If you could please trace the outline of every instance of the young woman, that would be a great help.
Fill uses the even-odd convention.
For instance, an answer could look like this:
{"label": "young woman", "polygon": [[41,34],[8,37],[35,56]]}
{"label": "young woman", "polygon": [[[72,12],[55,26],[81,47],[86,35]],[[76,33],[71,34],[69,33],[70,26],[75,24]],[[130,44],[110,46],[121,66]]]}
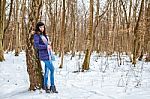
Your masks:
{"label": "young woman", "polygon": [[[58,91],[56,91],[56,88],[54,82],[54,68],[51,57],[51,47],[49,43],[48,38],[45,31],[45,26],[43,22],[38,22],[36,26],[34,37],[34,45],[36,49],[37,47],[38,51],[38,55],[41,61],[43,61],[45,64],[44,80],[43,85],[44,85],[44,89],[46,92],[47,93],[53,92],[54,93],[58,93]],[[48,76],[50,70],[50,90],[48,87]]]}

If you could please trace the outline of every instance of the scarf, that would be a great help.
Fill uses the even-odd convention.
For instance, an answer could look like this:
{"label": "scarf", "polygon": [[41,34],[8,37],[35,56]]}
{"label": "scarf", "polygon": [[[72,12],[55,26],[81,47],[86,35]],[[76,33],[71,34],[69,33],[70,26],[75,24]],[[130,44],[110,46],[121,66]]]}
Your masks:
{"label": "scarf", "polygon": [[[55,61],[55,57],[53,53],[52,54],[52,49],[50,49],[49,50],[48,45],[49,40],[48,35],[47,38],[43,35],[40,35],[41,38],[44,43],[47,47],[48,54],[49,56],[49,60]],[[48,40],[46,39],[48,38]]]}

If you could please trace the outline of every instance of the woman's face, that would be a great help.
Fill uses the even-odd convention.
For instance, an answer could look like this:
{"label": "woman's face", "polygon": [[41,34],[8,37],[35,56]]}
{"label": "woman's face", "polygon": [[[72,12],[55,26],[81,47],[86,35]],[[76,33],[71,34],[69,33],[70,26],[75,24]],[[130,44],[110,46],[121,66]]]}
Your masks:
{"label": "woman's face", "polygon": [[39,26],[40,31],[43,32],[44,32],[44,24],[43,26]]}

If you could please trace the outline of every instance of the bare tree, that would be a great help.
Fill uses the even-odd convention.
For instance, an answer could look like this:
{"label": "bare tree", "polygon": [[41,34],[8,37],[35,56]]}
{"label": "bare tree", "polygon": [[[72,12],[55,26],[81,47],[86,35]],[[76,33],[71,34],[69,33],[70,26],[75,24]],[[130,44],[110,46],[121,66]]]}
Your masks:
{"label": "bare tree", "polygon": [[34,35],[32,31],[34,30],[34,27],[37,22],[39,18],[40,13],[39,15],[39,13],[42,5],[42,0],[34,0],[30,1],[30,9],[27,10],[30,10],[29,14],[28,18],[29,16],[29,20],[26,29],[27,27],[26,31],[27,29],[26,34],[26,57],[27,69],[29,76],[30,83],[30,87],[29,90],[32,90],[41,89],[43,84],[42,85],[43,80],[42,82],[43,79],[42,74],[42,70],[39,58],[38,57],[36,50],[34,49],[33,42],[33,35]]}
{"label": "bare tree", "polygon": [[19,27],[19,18],[18,20],[19,16],[18,18],[19,5],[18,2],[19,4],[18,0],[16,0],[16,4],[15,2],[16,6],[15,12],[16,10],[15,15],[15,29],[16,37],[15,50],[15,56],[19,56],[19,43],[20,45],[19,36],[19,32],[20,34]]}
{"label": "bare tree", "polygon": [[[140,59],[144,54],[148,54],[149,57],[149,13],[149,0],[104,0],[106,1],[104,6],[100,6],[103,1],[95,0],[96,4],[93,4],[94,0],[90,1],[91,5],[88,8],[86,4],[88,2],[85,0],[81,0],[82,3],[76,2],[79,0],[43,0],[45,1],[37,0],[38,1],[32,0],[10,0],[10,4],[5,1],[7,0],[1,0],[0,3],[0,48],[0,61],[4,60],[3,51],[8,50],[6,51],[11,51],[15,50],[17,52],[14,54],[18,55],[19,49],[25,49],[27,46],[28,52],[26,49],[27,55],[27,61],[29,73],[31,74],[33,67],[30,72],[31,64],[40,64],[39,61],[35,62],[33,60],[29,62],[32,56],[35,56],[32,39],[33,40],[31,32],[34,28],[35,24],[39,19],[43,21],[43,15],[44,15],[46,26],[48,27],[46,31],[50,37],[54,51],[55,51],[57,55],[60,51],[61,60],[60,69],[63,65],[64,54],[68,52],[72,51],[72,57],[75,55],[76,51],[85,51],[85,58],[82,66],[83,70],[89,70],[90,58],[92,51],[96,51],[99,53],[107,52],[107,55],[111,55],[113,52],[117,52],[120,56],[122,52],[126,52],[130,57],[133,52],[133,59],[132,63],[135,64],[136,60],[141,53]],[[46,8],[43,12],[41,6],[45,4]],[[93,11],[93,7],[95,8],[95,12]],[[146,60],[149,60],[147,56]],[[21,5],[17,4],[21,3]],[[43,2],[43,4],[40,3]],[[27,43],[27,45],[24,44]]]}
{"label": "bare tree", "polygon": [[6,0],[1,0],[0,3],[0,60],[1,62],[4,61],[4,57],[3,46],[2,41],[3,41],[4,27],[5,14],[5,10]]}
{"label": "bare tree", "polygon": [[146,50],[148,54],[147,53],[146,61],[150,61],[150,1],[147,0],[146,14],[146,23],[145,21],[146,26],[145,39],[144,38],[145,46],[145,50]]}
{"label": "bare tree", "polygon": [[71,18],[71,26],[73,26],[72,31],[71,31],[73,34],[73,38],[72,43],[73,41],[72,47],[73,45],[72,50],[72,57],[76,56],[75,55],[76,48],[77,42],[77,33],[75,27],[76,29],[76,24],[75,20],[76,22],[75,18],[76,20],[75,15],[77,7],[77,1],[75,0],[73,0],[71,6],[71,14],[72,12],[71,16],[72,20]]}
{"label": "bare tree", "polygon": [[144,0],[142,0],[141,3],[141,5],[139,13],[138,19],[134,28],[134,36],[135,36],[134,40],[134,44],[133,47],[134,45],[133,50],[133,57],[132,64],[136,64],[136,59],[138,58],[139,54],[139,52],[141,44],[140,43],[141,35],[138,34],[141,32],[138,31],[140,26],[140,24],[139,24],[142,17],[142,13],[144,5]]}
{"label": "bare tree", "polygon": [[10,4],[10,8],[9,15],[6,26],[5,25],[4,33],[5,33],[9,26],[12,13],[13,5],[13,1],[15,0],[11,0]]}
{"label": "bare tree", "polygon": [[64,46],[65,32],[65,0],[63,0],[62,12],[62,16],[61,29],[61,63],[59,68],[62,68],[63,66],[64,52]]}
{"label": "bare tree", "polygon": [[92,49],[93,41],[93,7],[94,1],[92,0],[90,0],[90,12],[89,21],[88,34],[86,48],[87,46],[86,51],[86,53],[83,64],[82,65],[82,71],[87,70],[89,70],[90,60],[91,53]]}

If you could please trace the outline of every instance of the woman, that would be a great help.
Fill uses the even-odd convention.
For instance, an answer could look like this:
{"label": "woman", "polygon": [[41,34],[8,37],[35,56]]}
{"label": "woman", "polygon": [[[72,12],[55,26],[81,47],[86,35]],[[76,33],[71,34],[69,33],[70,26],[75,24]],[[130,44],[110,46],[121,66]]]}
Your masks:
{"label": "woman", "polygon": [[[54,93],[58,93],[58,91],[56,91],[56,88],[54,82],[54,65],[53,67],[50,51],[51,53],[51,47],[49,43],[48,42],[48,38],[45,31],[45,26],[43,22],[38,22],[36,26],[34,37],[34,45],[37,50],[38,48],[38,55],[41,61],[43,61],[45,64],[45,68],[44,79],[43,86],[44,84],[44,89],[46,92],[47,93],[53,92]],[[48,87],[48,76],[50,70],[50,90]]]}

